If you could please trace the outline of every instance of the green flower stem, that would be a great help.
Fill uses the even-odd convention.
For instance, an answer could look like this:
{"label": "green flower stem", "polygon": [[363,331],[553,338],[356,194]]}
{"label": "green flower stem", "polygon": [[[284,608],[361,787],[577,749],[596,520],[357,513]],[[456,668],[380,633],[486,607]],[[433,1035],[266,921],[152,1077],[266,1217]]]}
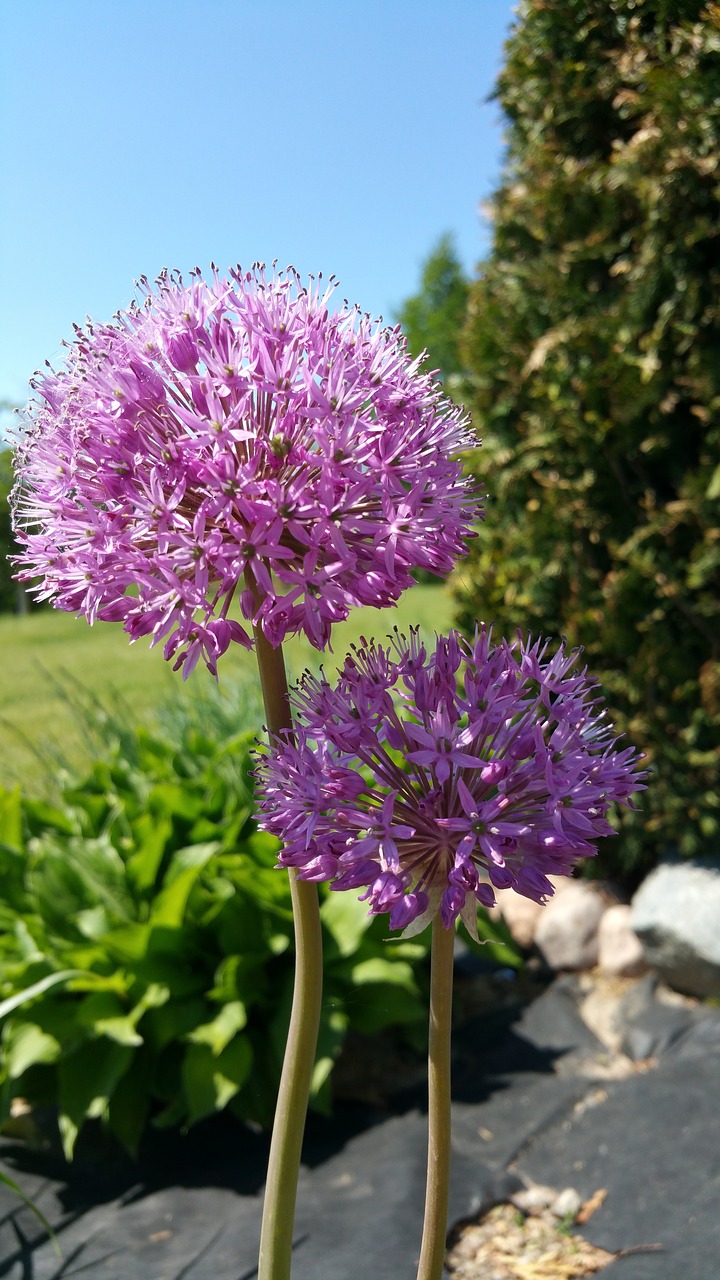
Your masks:
{"label": "green flower stem", "polygon": [[444,929],[439,913],[433,918],[432,931],[430,1011],[428,1063],[428,1157],[424,1224],[417,1280],[441,1280],[444,1264],[448,1209],[451,1141],[451,1022],[455,928]]}
{"label": "green flower stem", "polygon": [[[317,886],[313,883],[298,880],[294,869],[289,874],[295,925],[296,964],[291,1016],[273,1127],[264,1202],[259,1261],[258,1280],[290,1280],[295,1202],[307,1106],[315,1059],[322,995],[322,941]],[[271,734],[293,728],[282,649],[272,649],[258,627],[255,632],[256,651],[266,713],[268,730]]]}

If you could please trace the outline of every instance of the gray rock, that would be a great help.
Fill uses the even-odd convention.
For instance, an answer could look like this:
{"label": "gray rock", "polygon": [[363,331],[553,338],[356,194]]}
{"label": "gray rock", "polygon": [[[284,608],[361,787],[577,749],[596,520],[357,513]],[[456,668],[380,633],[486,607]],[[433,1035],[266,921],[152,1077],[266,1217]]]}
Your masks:
{"label": "gray rock", "polygon": [[693,1024],[693,1011],[687,1007],[666,1005],[661,1003],[654,1003],[638,1013],[623,1029],[619,1049],[634,1062],[655,1058],[663,1053],[689,1030]]}
{"label": "gray rock", "polygon": [[720,862],[665,863],[650,874],[637,892],[632,903],[632,928],[641,940],[648,963],[676,990],[702,997],[720,997]]}
{"label": "gray rock", "polygon": [[666,1056],[669,1051],[691,1053],[696,1050],[717,1054],[720,1050],[720,1010],[698,1003],[695,999],[682,996],[660,983],[656,974],[649,973],[629,988],[619,1001],[617,1012],[617,1020],[620,1031],[619,1050],[632,1060],[655,1059]]}
{"label": "gray rock", "polygon": [[603,1044],[582,1018],[579,1007],[582,999],[579,980],[576,976],[566,974],[556,979],[549,988],[522,1011],[514,1026],[514,1031],[521,1037],[541,1050],[552,1050],[561,1054],[576,1051],[585,1056],[592,1055],[603,1050]]}

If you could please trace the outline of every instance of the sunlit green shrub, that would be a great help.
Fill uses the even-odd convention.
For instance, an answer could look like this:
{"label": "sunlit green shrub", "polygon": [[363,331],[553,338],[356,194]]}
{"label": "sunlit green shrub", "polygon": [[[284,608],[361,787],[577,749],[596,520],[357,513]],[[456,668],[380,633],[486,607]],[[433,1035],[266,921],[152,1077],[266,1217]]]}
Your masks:
{"label": "sunlit green shrub", "polygon": [[622,819],[621,840],[606,842],[596,866],[601,872],[636,881],[668,847],[690,855],[716,846],[720,825],[720,304],[720,6],[696,0],[524,0],[509,44],[497,94],[508,122],[506,172],[492,203],[493,246],[470,295],[464,352],[476,422],[485,444],[476,464],[490,491],[486,521],[456,579],[461,625],[471,631],[480,616],[511,635],[517,627],[567,638],[585,648],[588,664],[602,681],[613,719],[648,756],[652,772],[639,814]]}

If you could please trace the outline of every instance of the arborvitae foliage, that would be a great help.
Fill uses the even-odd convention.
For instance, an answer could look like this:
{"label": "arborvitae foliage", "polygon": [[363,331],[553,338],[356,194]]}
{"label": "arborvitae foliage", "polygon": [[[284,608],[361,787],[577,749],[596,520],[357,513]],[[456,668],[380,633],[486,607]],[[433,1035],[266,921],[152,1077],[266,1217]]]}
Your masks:
{"label": "arborvitae foliage", "polygon": [[25,611],[25,592],[12,578],[13,567],[9,557],[18,553],[20,549],[16,543],[11,528],[11,516],[9,504],[9,496],[13,481],[12,470],[12,455],[10,449],[4,448],[0,437],[0,612]]}
{"label": "arborvitae foliage", "polygon": [[476,617],[496,619],[503,631],[529,627],[584,645],[589,666],[599,674],[615,720],[647,753],[654,770],[638,816],[623,822],[623,839],[602,857],[598,869],[634,880],[669,848],[689,855],[716,850],[720,818],[720,608],[720,5],[688,0],[524,0],[508,46],[497,94],[509,122],[507,165],[493,204],[494,243],[470,297],[464,361],[472,372],[477,425],[486,442],[477,465],[493,496],[485,524],[457,583],[462,624],[471,629]]}
{"label": "arborvitae foliage", "polygon": [[469,286],[456,252],[452,237],[443,235],[424,263],[419,293],[406,300],[397,316],[407,338],[410,351],[417,357],[426,349],[431,365],[439,370],[445,383],[462,372],[459,341],[465,318]]}

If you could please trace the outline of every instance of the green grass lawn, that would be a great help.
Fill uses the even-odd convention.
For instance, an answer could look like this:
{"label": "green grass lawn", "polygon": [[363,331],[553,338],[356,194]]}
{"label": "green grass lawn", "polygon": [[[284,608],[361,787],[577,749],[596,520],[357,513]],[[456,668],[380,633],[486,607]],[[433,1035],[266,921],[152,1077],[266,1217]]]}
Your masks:
{"label": "green grass lawn", "polygon": [[[119,625],[99,623],[90,628],[85,621],[50,609],[23,617],[0,615],[0,786],[19,782],[31,793],[48,792],[51,769],[82,765],[87,759],[84,718],[72,693],[78,686],[89,696],[109,705],[118,694],[133,717],[147,721],[164,704],[206,688],[213,680],[205,668],[197,668],[186,684],[163,659],[161,646],[152,651],[145,640],[131,645]],[[380,611],[368,608],[355,611],[333,631],[333,653],[320,654],[303,638],[295,638],[285,646],[290,677],[297,677],[307,665],[316,670],[323,663],[330,676],[351,644],[363,636],[382,638],[396,624],[401,630],[417,624],[428,635],[448,628],[452,615],[452,600],[444,586],[418,586],[405,594],[397,608]],[[219,662],[220,685],[241,680],[257,682],[253,655],[235,645]]]}

